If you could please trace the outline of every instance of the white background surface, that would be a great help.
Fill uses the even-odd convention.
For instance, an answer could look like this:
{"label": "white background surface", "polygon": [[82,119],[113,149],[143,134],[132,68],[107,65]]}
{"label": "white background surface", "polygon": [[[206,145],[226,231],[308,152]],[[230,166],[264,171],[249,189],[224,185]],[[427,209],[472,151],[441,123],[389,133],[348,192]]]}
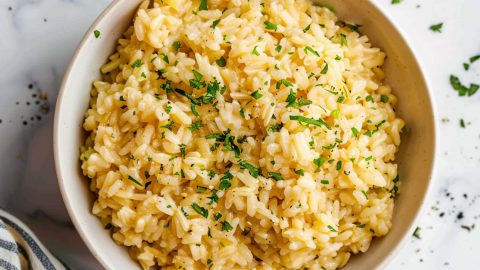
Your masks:
{"label": "white background surface", "polygon": [[[0,205],[24,220],[50,249],[73,269],[101,269],[82,243],[70,223],[57,187],[53,164],[52,143],[52,125],[54,104],[63,73],[76,46],[90,24],[110,1],[106,0],[0,0]],[[480,0],[403,0],[400,4],[392,5],[390,0],[373,0],[398,25],[412,45],[426,73],[436,105],[439,141],[434,186],[430,197],[427,201],[427,210],[418,221],[421,239],[411,238],[387,269],[479,269],[480,259],[477,246],[480,239],[480,226],[469,231],[460,227],[480,223],[480,185],[480,92],[471,97],[461,97],[450,87],[448,79],[451,74],[458,75],[464,84],[475,83],[480,84],[480,61],[472,65],[468,72],[463,69],[462,63],[467,62],[469,57],[480,54],[480,26],[478,19],[480,8]],[[433,24],[444,22],[442,33],[435,33],[428,29]],[[48,100],[38,100],[39,92],[46,92]],[[466,128],[460,128],[459,119],[465,119]],[[51,109],[45,113],[46,103]],[[464,217],[458,218],[460,211]]]}

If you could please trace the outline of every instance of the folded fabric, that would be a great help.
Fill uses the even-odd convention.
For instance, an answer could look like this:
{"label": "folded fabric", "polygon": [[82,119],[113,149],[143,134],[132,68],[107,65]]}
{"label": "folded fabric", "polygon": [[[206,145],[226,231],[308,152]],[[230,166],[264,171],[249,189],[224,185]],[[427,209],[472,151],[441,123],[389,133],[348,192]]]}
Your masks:
{"label": "folded fabric", "polygon": [[40,242],[34,234],[20,221],[16,218],[1,209],[0,210],[0,269],[13,270],[62,270],[66,269]]}

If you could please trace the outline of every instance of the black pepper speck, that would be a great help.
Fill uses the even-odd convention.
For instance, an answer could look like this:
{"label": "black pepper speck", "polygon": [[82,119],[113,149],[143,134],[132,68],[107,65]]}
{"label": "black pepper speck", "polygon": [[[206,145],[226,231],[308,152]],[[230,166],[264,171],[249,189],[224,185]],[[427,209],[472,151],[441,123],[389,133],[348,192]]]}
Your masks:
{"label": "black pepper speck", "polygon": [[458,218],[459,220],[464,218],[464,216],[463,212],[459,212],[457,216],[457,220]]}
{"label": "black pepper speck", "polygon": [[26,125],[25,126],[29,123],[26,121],[21,122],[24,124],[22,125]]}

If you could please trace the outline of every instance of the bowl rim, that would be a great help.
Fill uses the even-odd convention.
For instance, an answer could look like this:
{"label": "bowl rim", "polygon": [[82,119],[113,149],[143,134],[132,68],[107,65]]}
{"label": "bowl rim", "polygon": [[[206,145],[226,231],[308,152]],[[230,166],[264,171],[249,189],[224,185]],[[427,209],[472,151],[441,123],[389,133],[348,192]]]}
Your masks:
{"label": "bowl rim", "polygon": [[[111,269],[111,264],[98,254],[99,247],[92,242],[87,234],[84,230],[71,202],[68,198],[68,192],[64,184],[62,169],[62,163],[59,158],[61,149],[58,140],[60,133],[60,114],[66,90],[64,90],[72,74],[72,70],[79,58],[79,54],[86,48],[85,46],[91,34],[103,20],[118,5],[123,2],[129,0],[113,0],[98,16],[93,22],[83,36],[68,64],[62,80],[56,102],[54,117],[53,134],[53,149],[56,175],[60,191],[69,216],[82,240],[92,254],[101,265],[107,269]],[[425,89],[427,90],[428,102],[431,108],[432,120],[432,165],[427,179],[426,190],[422,195],[419,207],[416,208],[414,217],[408,226],[408,230],[404,234],[399,241],[389,253],[387,257],[381,259],[381,262],[377,265],[377,269],[385,269],[388,265],[398,254],[405,245],[409,235],[413,232],[420,218],[426,210],[427,206],[425,203],[432,195],[433,180],[436,176],[438,137],[437,106],[431,89],[431,84],[425,73],[424,67],[417,54],[411,41],[406,37],[405,32],[380,6],[381,5],[372,0],[366,0],[371,4],[374,9],[383,15],[388,22],[393,26],[398,33],[401,39],[405,44],[408,51],[413,57],[414,63],[417,65],[420,77]]]}
{"label": "bowl rim", "polygon": [[97,17],[83,35],[81,40],[69,62],[61,83],[55,106],[53,134],[53,146],[55,169],[58,183],[62,198],[67,210],[68,214],[74,225],[76,231],[80,236],[83,242],[87,247],[90,252],[101,265],[106,269],[112,269],[110,263],[101,256],[100,257],[97,250],[101,248],[99,247],[92,242],[87,234],[84,230],[73,206],[68,198],[67,191],[64,183],[62,169],[62,163],[59,158],[60,154],[60,146],[58,142],[58,138],[60,135],[60,119],[59,114],[62,109],[62,105],[65,94],[65,88],[72,73],[73,68],[78,60],[80,54],[84,49],[91,34],[103,20],[114,8],[122,2],[127,0],[113,0]]}

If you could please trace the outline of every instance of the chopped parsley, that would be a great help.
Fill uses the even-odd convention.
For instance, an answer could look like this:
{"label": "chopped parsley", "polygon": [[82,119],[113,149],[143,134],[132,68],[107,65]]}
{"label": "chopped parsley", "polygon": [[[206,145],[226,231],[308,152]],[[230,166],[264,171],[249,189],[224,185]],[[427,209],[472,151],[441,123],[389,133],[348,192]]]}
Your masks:
{"label": "chopped parsley", "polygon": [[338,171],[342,168],[343,164],[342,166],[342,161],[337,161],[336,166],[336,170]]}
{"label": "chopped parsley", "polygon": [[362,25],[356,24],[349,24],[347,23],[344,25],[353,31],[358,33],[361,34],[360,29],[361,26],[362,28]]}
{"label": "chopped parsley", "polygon": [[172,106],[168,104],[165,109],[166,114],[167,113],[170,113],[172,109]]}
{"label": "chopped parsley", "polygon": [[443,23],[440,23],[430,26],[430,30],[432,30],[434,32],[441,32],[443,25]]}
{"label": "chopped parsley", "polygon": [[325,60],[324,63],[325,64],[323,68],[320,73],[325,75],[326,73],[327,75],[328,69],[328,64]]}
{"label": "chopped parsley", "polygon": [[276,53],[277,52],[280,52],[282,50],[282,46],[281,45],[277,45],[275,48]]}
{"label": "chopped parsley", "polygon": [[280,89],[280,88],[282,84],[286,87],[291,87],[294,85],[291,82],[285,79],[283,79],[279,80],[276,84],[276,88],[277,90]]}
{"label": "chopped parsley", "polygon": [[320,119],[316,120],[316,119],[309,118],[302,116],[296,115],[292,115],[288,118],[291,120],[297,121],[300,123],[314,125],[320,127],[324,126],[325,127],[328,129],[332,129],[330,127],[324,120]]}
{"label": "chopped parsley", "polygon": [[469,63],[474,63],[476,61],[480,59],[480,55],[476,55],[471,57],[470,57],[469,61],[471,62]]}
{"label": "chopped parsley", "polygon": [[320,181],[322,185],[323,184],[325,185],[329,184],[329,180],[324,180],[326,179]]}
{"label": "chopped parsley", "polygon": [[364,195],[367,200],[368,200],[368,197],[366,192],[365,191],[361,191],[363,195]]}
{"label": "chopped parsley", "polygon": [[210,201],[208,204],[210,205],[214,203],[217,203],[219,199],[218,195],[217,194],[217,190],[213,189],[211,190],[212,194],[210,197],[206,197],[211,200]]}
{"label": "chopped parsley", "polygon": [[216,60],[216,64],[220,67],[225,67],[226,65],[226,60],[223,56],[221,57],[220,58]]}
{"label": "chopped parsley", "polygon": [[203,124],[201,120],[200,120],[193,122],[191,126],[190,125],[189,130],[193,132],[194,131],[198,130],[199,129],[203,126]]}
{"label": "chopped parsley", "polygon": [[198,186],[197,187],[197,193],[205,193],[208,189],[206,187]]}
{"label": "chopped parsley", "polygon": [[348,42],[345,34],[340,34],[340,42],[342,46],[348,46]]}
{"label": "chopped parsley", "polygon": [[138,185],[143,187],[143,186],[138,180],[133,177],[129,175],[128,174],[128,179],[134,183]]}
{"label": "chopped parsley", "polygon": [[460,119],[460,127],[465,128],[466,126],[464,120],[465,119]]}
{"label": "chopped parsley", "polygon": [[360,133],[355,127],[352,127],[351,130],[354,136],[354,137],[358,137]]}
{"label": "chopped parsley", "polygon": [[389,97],[386,95],[381,95],[380,100],[381,102],[386,103],[389,101]]}
{"label": "chopped parsley", "polygon": [[172,45],[175,50],[178,51],[180,49],[181,45],[182,44],[178,41],[174,41]]}
{"label": "chopped parsley", "polygon": [[319,53],[311,47],[310,46],[306,46],[304,49],[305,54],[308,54],[309,52],[314,55],[318,57],[320,57]]}
{"label": "chopped parsley", "polygon": [[333,119],[338,119],[340,115],[340,110],[338,109],[331,111],[330,115],[333,117],[335,118]]}
{"label": "chopped parsley", "polygon": [[262,94],[257,90],[255,91],[251,94],[252,97],[258,100],[259,99],[264,95]]}
{"label": "chopped parsley", "polygon": [[398,4],[403,0],[392,0],[391,3],[392,4]]}
{"label": "chopped parsley", "polygon": [[308,25],[308,26],[303,29],[304,34],[305,33],[309,31],[311,26],[311,24]]}
{"label": "chopped parsley", "polygon": [[304,170],[300,169],[296,170],[294,168],[294,171],[297,175],[304,176]]}
{"label": "chopped parsley", "polygon": [[193,71],[194,79],[190,79],[189,82],[191,87],[197,89],[199,89],[206,86],[206,85],[205,81],[201,80],[203,79],[203,75],[199,72],[197,70],[193,69]]}
{"label": "chopped parsley", "polygon": [[198,118],[199,115],[198,111],[196,109],[195,103],[194,105],[192,102],[191,106],[191,110],[195,117],[196,115]]}
{"label": "chopped parsley", "polygon": [[249,171],[250,175],[256,178],[261,174],[261,170],[258,168],[247,162],[248,161],[241,160],[239,163],[241,169],[247,169]]}
{"label": "chopped parsley", "polygon": [[332,232],[337,232],[337,230],[333,227],[330,225],[328,225],[327,228]]}
{"label": "chopped parsley", "polygon": [[459,96],[471,96],[477,92],[480,87],[479,85],[475,84],[470,84],[470,86],[468,87],[462,84],[458,77],[451,75],[450,78],[450,83],[453,89],[459,92]]}
{"label": "chopped parsley", "polygon": [[276,172],[270,172],[268,173],[270,177],[274,179],[276,181],[284,180],[283,176],[280,173]]}
{"label": "chopped parsley", "polygon": [[221,231],[226,231],[228,232],[232,230],[233,229],[232,225],[228,222],[226,221],[222,221],[221,224]]}
{"label": "chopped parsley", "polygon": [[268,30],[278,31],[277,30],[277,25],[269,21],[264,21],[265,28]]}
{"label": "chopped parsley", "polygon": [[270,127],[269,130],[269,131],[274,132],[279,132],[283,126],[283,124],[281,123],[277,124],[275,124]]}
{"label": "chopped parsley", "polygon": [[413,237],[418,238],[416,239],[421,239],[420,236],[420,229],[421,231],[420,227],[416,227],[416,228],[413,233]]}
{"label": "chopped parsley", "polygon": [[219,188],[220,190],[224,190],[228,189],[231,185],[231,182],[230,182],[233,178],[234,177],[228,170],[228,172],[224,174],[220,180],[221,180],[220,185],[219,183]]}
{"label": "chopped parsley", "polygon": [[196,203],[192,203],[191,207],[199,214],[204,217],[207,218],[208,218],[209,211],[206,209],[200,206]]}
{"label": "chopped parsley", "polygon": [[213,29],[215,29],[215,28],[219,23],[221,20],[222,19],[216,19],[218,20],[214,20],[211,25],[210,27]]}
{"label": "chopped parsley", "polygon": [[258,45],[257,47],[256,45],[252,51],[252,54],[257,56],[261,55],[260,54],[257,50]]}
{"label": "chopped parsley", "polygon": [[94,30],[94,34],[95,38],[99,39],[97,38],[99,38],[101,34],[99,30]]}
{"label": "chopped parsley", "polygon": [[208,10],[207,0],[201,0],[199,7],[199,11],[206,10]]}
{"label": "chopped parsley", "polygon": [[135,60],[131,66],[133,68],[137,68],[141,67],[144,63],[139,59]]}
{"label": "chopped parsley", "polygon": [[161,57],[163,61],[167,63],[167,64],[171,64],[170,63],[168,56],[164,53],[161,53],[161,56],[163,57]]}
{"label": "chopped parsley", "polygon": [[186,145],[184,144],[180,144],[179,147],[181,154],[183,158],[185,157],[185,153]]}
{"label": "chopped parsley", "polygon": [[176,90],[175,88],[175,92],[177,92],[179,94],[184,96],[189,99],[192,103],[192,104],[196,105],[200,105],[200,103],[197,98],[196,98],[192,95],[188,93],[183,90],[177,88]]}
{"label": "chopped parsley", "polygon": [[317,167],[316,172],[319,172],[320,171],[320,167],[324,164],[327,159],[324,157],[320,157],[318,158],[313,160],[313,162]]}
{"label": "chopped parsley", "polygon": [[212,103],[213,101],[216,97],[216,93],[219,91],[223,94],[226,90],[225,86],[224,85],[221,89],[220,87],[220,83],[216,80],[218,79],[214,78],[214,81],[209,83],[207,86],[207,90],[205,94],[201,97],[202,102],[205,104]]}
{"label": "chopped parsley", "polygon": [[220,219],[223,215],[221,213],[217,213],[213,215],[213,216],[215,220],[216,221]]}

